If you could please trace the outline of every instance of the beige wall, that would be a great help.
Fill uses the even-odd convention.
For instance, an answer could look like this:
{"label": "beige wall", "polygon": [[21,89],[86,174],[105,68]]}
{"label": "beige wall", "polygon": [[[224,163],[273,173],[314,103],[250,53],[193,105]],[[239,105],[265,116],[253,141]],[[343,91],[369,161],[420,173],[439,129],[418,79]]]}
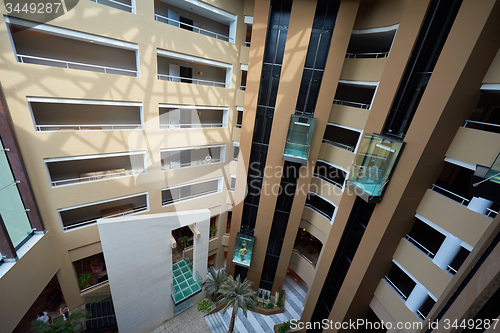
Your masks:
{"label": "beige wall", "polygon": [[[228,175],[229,164],[232,159],[232,151],[226,150],[225,163],[161,172],[160,148],[205,145],[209,143],[230,143],[236,114],[235,105],[236,88],[229,89],[157,80],[157,48],[226,63],[238,69],[240,47],[245,40],[246,26],[243,22],[244,1],[215,0],[205,1],[238,16],[235,44],[222,41],[185,30],[154,20],[154,0],[137,1],[137,14],[133,14],[88,1],[82,2],[73,10],[51,21],[50,25],[137,44],[139,48],[140,77],[132,77],[37,65],[24,64],[16,62],[5,24],[0,26],[0,77],[9,79],[1,82],[11,114],[15,131],[45,226],[49,229],[55,252],[51,259],[61,267],[57,275],[65,298],[70,308],[83,302],[68,251],[99,242],[99,235],[96,225],[64,233],[56,209],[148,191],[151,214],[155,213],[216,207],[220,206],[221,215],[227,208],[225,187],[222,193],[196,199],[174,206],[161,207],[161,188]],[[35,132],[26,98],[27,96],[135,102],[143,102],[145,131]],[[148,173],[137,178],[131,177],[75,185],[54,189],[50,187],[43,159],[52,157],[120,152],[133,150],[146,150]],[[159,103],[218,106],[229,107],[229,127],[220,129],[159,130]],[[232,87],[240,86],[239,71],[233,71]],[[15,265],[24,268],[22,261]],[[225,220],[219,226],[225,229]],[[217,257],[220,265],[223,255]]]}
{"label": "beige wall", "polygon": [[468,128],[460,127],[451,145],[446,153],[446,157],[452,158],[462,162],[468,163],[474,166],[477,164],[490,167],[492,165],[500,150],[500,134],[496,133]]}
{"label": "beige wall", "polygon": [[292,269],[306,284],[310,288],[314,278],[315,272],[315,267],[305,259],[301,255],[294,251],[293,251],[290,258],[289,262],[288,269]]}
{"label": "beige wall", "polygon": [[335,104],[333,104],[330,113],[329,122],[346,126],[359,129],[363,129],[365,127],[367,119],[369,114],[369,110],[368,110]]}
{"label": "beige wall", "polygon": [[340,80],[359,81],[365,81],[376,82],[380,81],[382,74],[384,68],[388,58],[346,58],[343,66],[341,75]]}
{"label": "beige wall", "polygon": [[0,317],[0,326],[4,332],[11,332],[22,318],[26,312],[58,271],[59,267],[51,240],[51,233],[49,232],[42,236],[36,235],[26,244],[31,246],[29,250],[14,264],[10,263],[5,263],[0,266],[2,273],[6,270],[8,266],[12,266],[7,272],[0,276],[0,292],[2,300],[0,303],[0,312],[3,314]]}

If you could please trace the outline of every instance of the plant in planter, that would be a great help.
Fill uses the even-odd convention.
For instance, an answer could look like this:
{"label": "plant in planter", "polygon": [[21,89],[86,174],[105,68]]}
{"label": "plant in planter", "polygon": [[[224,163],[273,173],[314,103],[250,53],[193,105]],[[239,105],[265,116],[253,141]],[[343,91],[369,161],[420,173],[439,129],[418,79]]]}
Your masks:
{"label": "plant in planter", "polygon": [[184,235],[185,236],[182,236],[180,240],[181,242],[182,247],[185,248],[189,246],[189,240],[188,236]]}
{"label": "plant in planter", "polygon": [[284,291],[281,291],[279,294],[278,300],[277,302],[277,306],[281,308],[283,308],[284,305],[283,300],[284,295]]}
{"label": "plant in planter", "polygon": [[289,331],[290,325],[290,321],[285,321],[287,322],[283,322],[282,326],[281,326],[275,330],[277,331],[275,332],[282,333],[287,333]]}
{"label": "plant in planter", "polygon": [[216,236],[215,235],[218,229],[217,226],[210,226],[210,237]]}
{"label": "plant in planter", "polygon": [[265,308],[268,309],[273,309],[274,308],[274,304],[271,302],[270,302],[266,304]]}
{"label": "plant in planter", "polygon": [[211,311],[212,307],[212,303],[211,301],[207,299],[203,299],[198,305],[198,310],[199,312],[208,313]]}
{"label": "plant in planter", "polygon": [[81,290],[85,289],[91,286],[92,285],[93,277],[92,273],[88,272],[86,273],[84,273],[80,274],[78,281],[78,283],[80,287]]}

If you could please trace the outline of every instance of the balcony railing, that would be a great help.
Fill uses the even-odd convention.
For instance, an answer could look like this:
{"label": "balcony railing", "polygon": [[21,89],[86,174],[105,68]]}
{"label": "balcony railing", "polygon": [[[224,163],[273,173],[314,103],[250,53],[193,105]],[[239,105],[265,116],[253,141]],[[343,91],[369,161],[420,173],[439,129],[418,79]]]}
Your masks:
{"label": "balcony railing", "polygon": [[186,82],[188,83],[211,86],[227,88],[226,83],[207,80],[196,79],[192,78],[188,78],[163,74],[158,74],[158,78],[159,80],[163,80],[175,82],[183,82],[182,80],[192,81],[190,82]]}
{"label": "balcony railing", "polygon": [[292,251],[298,254],[303,258],[310,264],[314,267],[315,269],[316,265],[302,253],[298,250],[294,249],[292,249]]}
{"label": "balcony railing", "polygon": [[375,53],[346,53],[346,58],[381,58],[388,57],[389,53],[390,52],[377,52]]}
{"label": "balcony railing", "polygon": [[251,43],[252,42],[245,42],[245,46],[248,47],[250,47]]}
{"label": "balcony railing", "polygon": [[[471,124],[475,124],[479,125],[490,126],[497,127],[500,132],[500,125],[498,124],[483,122],[476,121],[470,120],[466,120],[464,127],[469,128],[471,128],[472,127],[467,125]],[[482,130],[484,129],[480,129],[478,130]]]}
{"label": "balcony railing", "polygon": [[163,171],[168,170],[181,168],[188,167],[217,163],[221,162],[221,159],[212,159],[211,162],[208,162],[204,160],[197,161],[193,161],[189,163],[184,163],[176,165],[173,168],[172,165],[166,166],[162,166],[161,170]]}
{"label": "balcony railing", "polygon": [[67,226],[63,226],[63,230],[66,231],[77,228],[97,223],[97,219],[106,218],[104,219],[115,217],[129,215],[137,213],[148,210],[148,206],[140,206],[142,207],[133,208],[132,210],[118,213],[104,217],[100,217],[81,222],[74,224],[69,225]]}
{"label": "balcony railing", "polygon": [[209,190],[195,194],[190,195],[188,196],[176,198],[172,198],[171,200],[162,200],[162,205],[168,205],[176,202],[188,200],[190,199],[199,197],[215,193],[218,193],[218,189],[211,189],[213,190]]}
{"label": "balcony railing", "polygon": [[306,202],[304,206],[309,208],[318,213],[327,219],[331,224],[331,221],[332,217],[331,217],[326,213],[323,212],[319,209],[312,205]]}
{"label": "balcony railing", "polygon": [[108,179],[121,177],[135,175],[140,174],[145,171],[143,169],[127,170],[122,172],[105,174],[86,177],[81,177],[77,178],[67,179],[51,181],[51,186],[54,187],[75,184],[86,182],[95,181]]}
{"label": "balcony railing", "polygon": [[347,150],[351,152],[354,152],[354,149],[355,147],[348,145],[347,145],[333,141],[327,139],[323,139],[322,142],[323,143],[327,144],[343,149]]}
{"label": "balcony railing", "polygon": [[245,91],[246,91],[246,86],[241,85],[240,88],[240,90]]}
{"label": "balcony railing", "polygon": [[118,1],[112,0],[89,0],[96,3],[107,5],[106,4],[106,2],[110,2],[120,6],[126,7],[125,8],[121,10],[132,12],[134,11],[134,7],[130,5]]}
{"label": "balcony railing", "polygon": [[160,124],[160,129],[172,129],[193,128],[221,128],[226,126],[222,123],[208,123],[200,124],[202,123],[199,123],[195,124]]}
{"label": "balcony railing", "polygon": [[323,175],[313,172],[313,177],[319,178],[327,182],[332,184],[342,190],[343,188],[343,184],[341,184],[327,177],[324,177]]}
{"label": "balcony railing", "polygon": [[236,128],[242,128],[242,124],[236,124]]}
{"label": "balcony railing", "polygon": [[[467,206],[470,201],[470,200],[454,193],[441,187],[434,184],[433,185],[431,189],[431,190],[435,192],[445,196],[455,201],[460,203],[462,205]],[[445,193],[441,193],[441,191],[443,192]]]}
{"label": "balcony railing", "polygon": [[[27,62],[24,60],[31,60],[29,59],[35,60],[44,61],[49,63],[60,64],[69,69],[85,69],[85,67],[96,69],[104,73],[115,74],[119,74],[131,76],[137,76],[137,70],[131,70],[125,69],[106,66],[97,65],[68,61],[41,57],[25,55],[17,54],[20,62],[24,63],[28,63],[37,64],[37,62]],[[80,68],[75,67],[80,65]],[[56,67],[61,67],[60,65]]]}
{"label": "balcony railing", "polygon": [[402,297],[405,301],[407,300],[407,296],[390,280],[388,276],[385,276],[385,279],[388,284]]}
{"label": "balcony railing", "polygon": [[358,103],[359,102],[346,101],[335,99],[334,98],[333,104],[343,105],[348,106],[355,107],[363,109],[368,109],[370,108],[370,104]]}
{"label": "balcony railing", "polygon": [[417,309],[416,311],[418,316],[423,320],[425,320],[426,316],[421,313],[420,310]]}
{"label": "balcony railing", "polygon": [[457,272],[457,270],[456,270],[452,267],[449,265],[447,266],[447,270],[450,274],[455,275]]}
{"label": "balcony railing", "polygon": [[36,131],[76,131],[97,130],[128,130],[135,129],[142,126],[141,124],[85,124],[81,125],[36,125]]}
{"label": "balcony railing", "polygon": [[485,215],[491,218],[495,218],[498,214],[500,212],[496,211],[495,211],[489,208],[487,208],[488,213]]}
{"label": "balcony railing", "polygon": [[435,254],[429,250],[428,249],[413,238],[407,234],[406,235],[406,239],[427,255],[428,257],[433,258],[434,258]]}
{"label": "balcony railing", "polygon": [[185,28],[190,28],[194,29],[191,31],[201,34],[217,39],[234,43],[234,39],[228,36],[224,35],[208,30],[201,28],[188,24],[169,18],[161,15],[155,14],[155,20],[161,22]]}

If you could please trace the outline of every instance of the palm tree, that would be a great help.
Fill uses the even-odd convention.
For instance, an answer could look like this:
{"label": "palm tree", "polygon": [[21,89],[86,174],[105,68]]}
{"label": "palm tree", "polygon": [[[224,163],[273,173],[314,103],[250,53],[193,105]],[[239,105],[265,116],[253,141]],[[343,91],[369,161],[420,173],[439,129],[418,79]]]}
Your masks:
{"label": "palm tree", "polygon": [[208,272],[208,276],[206,282],[206,291],[209,295],[213,295],[213,296],[216,302],[218,299],[218,294],[219,290],[222,285],[228,278],[228,276],[224,269],[216,270],[211,266]]}
{"label": "palm tree", "polygon": [[87,313],[86,308],[82,308],[78,309],[73,309],[68,317],[68,318],[65,322],[62,317],[55,318],[52,324],[45,323],[36,319],[32,323],[31,331],[38,333],[64,333],[68,332],[69,333],[78,332],[82,328],[82,324],[86,321]]}
{"label": "palm tree", "polygon": [[228,308],[232,306],[233,310],[228,333],[233,333],[236,316],[239,308],[243,309],[243,314],[247,317],[247,311],[248,307],[255,307],[255,292],[252,288],[253,283],[247,279],[241,282],[239,274],[236,279],[230,278],[220,287],[219,291],[221,298],[218,303],[221,304],[226,303],[222,313],[225,313]]}

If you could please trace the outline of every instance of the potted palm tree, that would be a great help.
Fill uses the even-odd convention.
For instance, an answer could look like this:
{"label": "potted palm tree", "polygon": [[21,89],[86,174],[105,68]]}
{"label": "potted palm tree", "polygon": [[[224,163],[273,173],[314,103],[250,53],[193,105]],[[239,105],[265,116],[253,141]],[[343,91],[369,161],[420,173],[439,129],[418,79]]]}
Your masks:
{"label": "potted palm tree", "polygon": [[242,283],[239,274],[236,279],[230,278],[220,287],[219,292],[221,297],[218,304],[226,303],[222,313],[225,313],[231,306],[233,309],[228,333],[233,333],[237,311],[240,307],[243,311],[243,315],[247,316],[247,309],[255,307],[255,292],[252,288],[253,283],[246,278]]}

